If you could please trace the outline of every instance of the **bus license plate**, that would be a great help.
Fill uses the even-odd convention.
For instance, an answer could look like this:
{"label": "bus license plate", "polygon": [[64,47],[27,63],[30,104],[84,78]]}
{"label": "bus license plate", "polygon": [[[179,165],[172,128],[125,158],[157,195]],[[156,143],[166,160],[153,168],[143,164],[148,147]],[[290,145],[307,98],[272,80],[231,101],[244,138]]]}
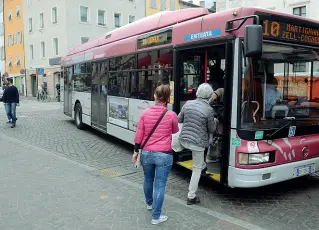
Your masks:
{"label": "bus license plate", "polygon": [[310,165],[302,166],[295,168],[294,176],[297,177],[313,173],[315,172],[315,169],[314,164],[312,164]]}

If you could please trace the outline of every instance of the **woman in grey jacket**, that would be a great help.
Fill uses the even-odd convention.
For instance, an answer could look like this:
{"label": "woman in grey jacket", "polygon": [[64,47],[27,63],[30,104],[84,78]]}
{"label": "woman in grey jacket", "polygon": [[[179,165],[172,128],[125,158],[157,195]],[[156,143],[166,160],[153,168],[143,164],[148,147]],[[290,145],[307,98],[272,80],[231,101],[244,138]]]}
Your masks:
{"label": "woman in grey jacket", "polygon": [[205,148],[209,147],[209,136],[215,132],[216,126],[216,122],[214,118],[214,112],[213,108],[209,105],[208,101],[211,97],[213,93],[212,87],[209,84],[205,83],[200,85],[196,93],[197,100],[187,101],[183,107],[178,117],[179,123],[183,123],[183,127],[181,131],[179,139],[181,144],[183,147],[192,151],[192,157],[193,161],[192,174],[189,189],[187,203],[188,205],[200,203],[200,199],[195,194],[198,188],[198,185],[202,170],[206,168],[206,165],[204,159],[204,154]]}

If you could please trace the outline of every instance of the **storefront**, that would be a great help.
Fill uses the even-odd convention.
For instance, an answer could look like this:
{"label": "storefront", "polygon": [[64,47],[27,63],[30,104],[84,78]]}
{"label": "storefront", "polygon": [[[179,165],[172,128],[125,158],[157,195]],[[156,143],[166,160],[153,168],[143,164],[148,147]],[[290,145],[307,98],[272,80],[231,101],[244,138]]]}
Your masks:
{"label": "storefront", "polygon": [[16,75],[18,76],[13,76],[13,84],[17,87],[18,91],[21,96],[24,96],[24,76],[22,75]]}

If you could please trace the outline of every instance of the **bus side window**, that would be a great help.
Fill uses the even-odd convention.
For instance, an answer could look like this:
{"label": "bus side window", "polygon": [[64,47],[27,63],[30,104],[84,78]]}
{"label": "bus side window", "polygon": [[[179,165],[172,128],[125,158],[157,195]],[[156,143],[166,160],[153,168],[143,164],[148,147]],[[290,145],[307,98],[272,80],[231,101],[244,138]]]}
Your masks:
{"label": "bus side window", "polygon": [[83,92],[91,92],[91,87],[92,81],[91,83],[92,75],[92,64],[90,63],[81,63],[83,64],[78,64],[74,65],[74,73],[72,77],[73,83],[74,91]]}
{"label": "bus side window", "polygon": [[136,89],[137,92],[133,91],[134,92],[133,96],[139,99],[154,101],[154,92],[157,86],[161,84],[169,84],[172,79],[172,69],[173,61],[172,50],[168,49],[163,49],[161,50],[155,50],[143,53],[138,54],[138,64],[137,62],[138,70],[137,75],[135,79],[134,79],[136,83],[132,83],[135,85],[134,90]]}

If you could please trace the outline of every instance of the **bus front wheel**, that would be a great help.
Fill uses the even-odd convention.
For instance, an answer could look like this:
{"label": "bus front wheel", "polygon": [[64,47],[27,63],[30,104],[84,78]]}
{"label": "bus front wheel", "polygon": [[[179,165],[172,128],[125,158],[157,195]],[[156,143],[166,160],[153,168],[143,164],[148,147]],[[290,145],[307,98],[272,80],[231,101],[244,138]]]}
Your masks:
{"label": "bus front wheel", "polygon": [[79,129],[83,129],[84,127],[84,123],[82,121],[82,108],[80,103],[77,103],[75,107],[75,119],[76,127]]}

